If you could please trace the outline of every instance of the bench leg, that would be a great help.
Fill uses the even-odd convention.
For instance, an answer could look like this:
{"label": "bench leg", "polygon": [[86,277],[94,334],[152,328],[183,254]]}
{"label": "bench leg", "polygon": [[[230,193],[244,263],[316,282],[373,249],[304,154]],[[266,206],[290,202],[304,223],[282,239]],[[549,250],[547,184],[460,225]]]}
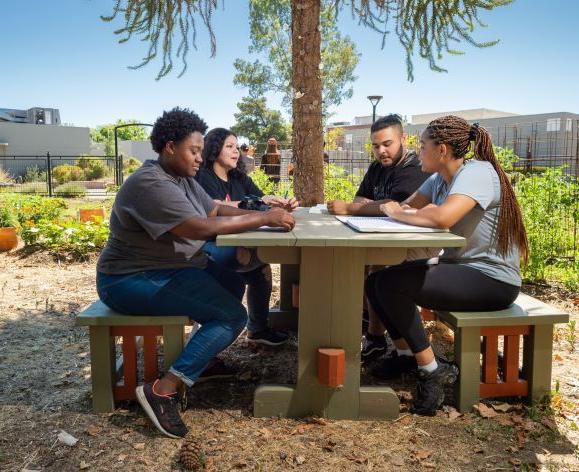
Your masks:
{"label": "bench leg", "polygon": [[455,360],[459,366],[460,372],[459,378],[455,386],[455,398],[457,405],[457,409],[461,412],[468,412],[472,409],[473,405],[477,404],[480,398],[480,374],[481,370],[480,363],[480,327],[463,327],[456,329],[455,336]]}
{"label": "bench leg", "polygon": [[548,394],[551,390],[552,353],[553,335],[553,325],[536,325],[529,336],[524,336],[524,354],[523,371],[525,378],[529,383],[529,395],[528,399],[531,403],[539,401],[544,395]]}
{"label": "bench leg", "polygon": [[94,411],[98,413],[109,412],[113,411],[115,407],[113,395],[114,377],[114,350],[113,339],[110,335],[109,326],[90,326],[90,333],[91,373],[92,383],[93,405]]}
{"label": "bench leg", "polygon": [[165,372],[167,372],[183,350],[183,339],[184,325],[163,325],[163,342],[164,362]]}

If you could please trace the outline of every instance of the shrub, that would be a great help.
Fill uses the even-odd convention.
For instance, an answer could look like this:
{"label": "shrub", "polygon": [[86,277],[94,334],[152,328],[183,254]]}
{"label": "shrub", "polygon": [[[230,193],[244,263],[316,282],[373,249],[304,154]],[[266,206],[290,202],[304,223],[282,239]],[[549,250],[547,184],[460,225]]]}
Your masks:
{"label": "shrub", "polygon": [[128,159],[124,159],[123,162],[123,168],[124,174],[131,174],[136,170],[142,166],[142,162],[137,159],[133,157],[129,157]]}
{"label": "shrub", "polygon": [[37,196],[32,196],[13,195],[4,197],[0,201],[4,205],[10,206],[15,209],[15,213],[18,220],[21,224],[29,223],[30,224],[39,222],[43,220],[53,220],[59,217],[66,206],[64,200],[57,198],[49,198]]}
{"label": "shrub", "polygon": [[81,197],[86,195],[86,190],[84,186],[74,183],[69,182],[59,186],[54,189],[54,195],[61,197]]}
{"label": "shrub", "polygon": [[253,181],[258,188],[266,195],[274,195],[277,190],[276,184],[271,180],[263,170],[257,168],[248,175]]}
{"label": "shrub", "polygon": [[12,176],[8,171],[2,168],[0,168],[0,183],[13,183],[14,181],[13,177]]}
{"label": "shrub", "polygon": [[84,175],[82,180],[96,180],[106,176],[109,172],[106,162],[101,159],[96,158],[88,156],[81,156],[76,162],[76,166],[82,169]]}
{"label": "shrub", "polygon": [[38,182],[47,182],[47,174],[46,170],[42,169],[37,165],[33,165],[26,168],[23,176],[22,181],[27,183]]}
{"label": "shrub", "polygon": [[360,178],[350,174],[342,167],[334,164],[328,164],[325,169],[324,178],[324,196],[326,201],[333,200],[337,200],[352,201],[359,186]]}
{"label": "shrub", "polygon": [[17,184],[7,192],[14,193],[25,194],[42,195],[46,195],[48,192],[46,183],[38,182],[28,182],[30,183]]}
{"label": "shrub", "polygon": [[3,204],[0,208],[0,228],[14,227],[18,227],[18,221],[16,215],[15,209],[10,205]]}
{"label": "shrub", "polygon": [[59,255],[70,255],[77,259],[85,259],[92,253],[98,252],[103,249],[107,242],[109,230],[107,224],[103,223],[91,223],[63,222],[58,223],[47,221],[43,221],[37,224],[28,225],[23,228],[21,236],[26,245],[32,245],[40,249],[47,249]]}
{"label": "shrub", "polygon": [[56,180],[59,185],[61,185],[67,182],[74,181],[84,180],[84,172],[82,168],[78,166],[74,165],[60,165],[62,166],[55,167],[52,171],[52,175],[54,180]]}

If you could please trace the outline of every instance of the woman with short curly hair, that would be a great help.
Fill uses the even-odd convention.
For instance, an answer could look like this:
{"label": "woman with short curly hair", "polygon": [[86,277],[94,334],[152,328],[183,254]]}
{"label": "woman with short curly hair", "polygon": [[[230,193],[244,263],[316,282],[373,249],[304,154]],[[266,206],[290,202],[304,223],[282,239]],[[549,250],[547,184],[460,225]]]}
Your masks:
{"label": "woman with short curly hair", "polygon": [[97,290],[101,300],[113,310],[129,315],[184,315],[200,323],[201,327],[192,337],[169,371],[160,380],[137,387],[137,399],[158,429],[167,436],[177,438],[185,436],[187,429],[179,415],[177,391],[184,384],[191,387],[212,359],[233,342],[246,325],[247,313],[241,302],[245,285],[238,274],[211,261],[203,249],[205,243],[219,235],[242,232],[266,225],[292,230],[294,218],[283,209],[276,208],[266,212],[249,211],[217,204],[193,178],[202,164],[203,136],[207,126],[201,118],[187,109],[173,108],[156,120],[151,136],[152,147],[159,155],[158,160],[148,160],[124,182],[119,190],[111,214],[109,239],[97,263]]}

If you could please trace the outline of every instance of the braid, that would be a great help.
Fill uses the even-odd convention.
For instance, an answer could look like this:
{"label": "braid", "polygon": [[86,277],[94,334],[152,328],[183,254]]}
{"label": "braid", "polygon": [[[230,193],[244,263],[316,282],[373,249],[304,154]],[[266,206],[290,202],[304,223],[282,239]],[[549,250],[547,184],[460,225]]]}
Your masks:
{"label": "braid", "polygon": [[473,151],[475,159],[488,162],[492,165],[499,177],[501,190],[498,229],[496,233],[498,254],[505,257],[514,243],[519,248],[523,261],[527,262],[529,252],[527,236],[520,207],[519,206],[513,188],[507,175],[502,168],[495,155],[490,134],[477,124],[471,125],[464,119],[450,115],[435,120],[430,123],[425,132],[427,136],[438,144],[445,144],[451,146],[455,158],[465,158],[471,147],[470,141],[474,141]]}

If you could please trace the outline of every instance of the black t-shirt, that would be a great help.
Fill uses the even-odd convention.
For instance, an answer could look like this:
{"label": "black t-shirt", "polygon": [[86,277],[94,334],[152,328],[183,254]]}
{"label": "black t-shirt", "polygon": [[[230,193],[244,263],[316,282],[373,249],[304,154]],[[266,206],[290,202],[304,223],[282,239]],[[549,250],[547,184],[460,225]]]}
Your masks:
{"label": "black t-shirt", "polygon": [[417,190],[424,181],[428,178],[430,174],[422,172],[420,161],[417,155],[414,151],[409,151],[403,162],[397,165],[385,167],[378,161],[374,161],[369,167],[362,181],[356,194],[357,197],[363,197],[374,201],[387,199],[391,199],[400,202],[405,200]]}
{"label": "black t-shirt", "polygon": [[197,181],[210,196],[214,199],[225,201],[228,195],[231,201],[240,201],[244,197],[250,195],[254,195],[261,198],[264,194],[254,183],[251,178],[241,172],[237,172],[235,176],[229,176],[229,180],[225,181],[218,177],[212,169],[204,167],[199,170],[196,176]]}

